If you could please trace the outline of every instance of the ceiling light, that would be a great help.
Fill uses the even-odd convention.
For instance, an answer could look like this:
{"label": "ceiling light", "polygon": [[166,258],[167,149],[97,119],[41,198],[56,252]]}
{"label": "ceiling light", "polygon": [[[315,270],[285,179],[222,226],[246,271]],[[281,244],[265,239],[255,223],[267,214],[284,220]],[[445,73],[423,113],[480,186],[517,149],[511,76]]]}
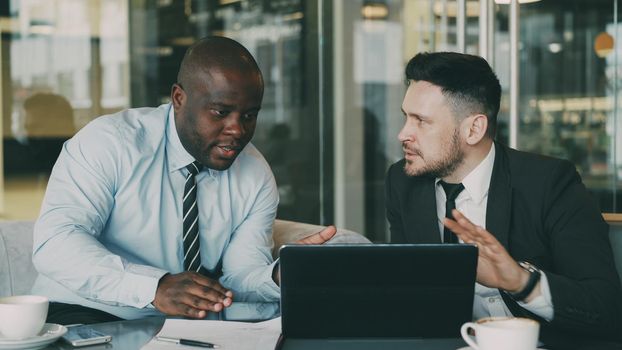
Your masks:
{"label": "ceiling light", "polygon": [[177,46],[189,46],[193,45],[196,41],[195,37],[189,36],[185,36],[187,37],[176,37],[170,40],[170,44]]}
{"label": "ceiling light", "polygon": [[300,20],[304,18],[304,16],[303,12],[294,12],[294,13],[283,15],[282,18],[283,21],[289,21]]}
{"label": "ceiling light", "polygon": [[562,49],[562,44],[560,43],[552,42],[554,43],[549,43],[548,46],[549,51],[553,53],[559,53]]}
{"label": "ceiling light", "polygon": [[50,35],[54,33],[55,27],[54,25],[45,21],[32,21],[29,27],[29,33],[32,34],[46,35]]}
{"label": "ceiling light", "polygon": [[389,13],[387,5],[383,3],[366,3],[361,9],[361,14],[364,19],[375,20],[383,20],[388,18],[388,13]]}
{"label": "ceiling light", "polygon": [[601,32],[596,36],[594,44],[594,50],[598,57],[604,58],[609,55],[613,51],[614,47],[614,39],[611,35],[606,32]]}
{"label": "ceiling light", "polygon": [[[524,4],[538,2],[542,0],[519,0],[519,4]],[[511,0],[495,0],[495,3],[500,4],[510,4]]]}

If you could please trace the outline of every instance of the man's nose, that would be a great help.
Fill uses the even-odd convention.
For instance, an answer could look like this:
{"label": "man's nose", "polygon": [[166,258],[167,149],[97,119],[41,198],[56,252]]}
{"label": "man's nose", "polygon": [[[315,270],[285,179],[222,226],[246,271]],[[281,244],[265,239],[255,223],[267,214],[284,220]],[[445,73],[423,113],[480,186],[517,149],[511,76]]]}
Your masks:
{"label": "man's nose", "polygon": [[397,136],[398,140],[403,143],[403,142],[408,141],[413,141],[414,139],[414,134],[413,130],[409,129],[407,124],[405,124],[400,131]]}
{"label": "man's nose", "polygon": [[243,125],[241,121],[241,115],[238,113],[232,113],[226,121],[225,129],[224,130],[226,134],[233,136],[237,138],[241,137],[245,133]]}

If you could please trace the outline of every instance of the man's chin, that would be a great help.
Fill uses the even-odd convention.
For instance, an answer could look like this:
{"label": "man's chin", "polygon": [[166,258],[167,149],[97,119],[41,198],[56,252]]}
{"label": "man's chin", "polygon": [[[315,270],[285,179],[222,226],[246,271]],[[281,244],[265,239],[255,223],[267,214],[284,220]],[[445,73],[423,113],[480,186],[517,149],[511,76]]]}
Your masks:
{"label": "man's chin", "polygon": [[405,174],[410,177],[424,176],[429,177],[438,177],[438,173],[432,169],[428,167],[419,165],[419,166],[407,161],[405,164],[403,169]]}
{"label": "man's chin", "polygon": [[409,176],[421,176],[425,169],[423,169],[420,167],[418,167],[411,162],[406,161],[406,162],[403,169],[406,175]]}
{"label": "man's chin", "polygon": [[231,166],[237,157],[236,158],[230,159],[226,159],[208,160],[207,164],[204,164],[204,166],[210,169],[216,170],[218,171],[222,171],[226,170],[231,167]]}

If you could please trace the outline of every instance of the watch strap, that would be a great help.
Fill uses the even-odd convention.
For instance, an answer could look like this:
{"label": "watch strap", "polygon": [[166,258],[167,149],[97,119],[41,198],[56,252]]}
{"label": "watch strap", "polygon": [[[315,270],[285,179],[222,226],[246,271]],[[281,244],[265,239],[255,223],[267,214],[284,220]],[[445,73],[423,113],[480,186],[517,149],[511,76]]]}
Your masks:
{"label": "watch strap", "polygon": [[522,261],[518,263],[522,268],[529,272],[530,274],[529,278],[524,288],[520,291],[515,293],[507,292],[514,300],[519,301],[524,301],[532,292],[536,286],[539,280],[540,280],[541,274],[540,270],[533,265],[527,262]]}

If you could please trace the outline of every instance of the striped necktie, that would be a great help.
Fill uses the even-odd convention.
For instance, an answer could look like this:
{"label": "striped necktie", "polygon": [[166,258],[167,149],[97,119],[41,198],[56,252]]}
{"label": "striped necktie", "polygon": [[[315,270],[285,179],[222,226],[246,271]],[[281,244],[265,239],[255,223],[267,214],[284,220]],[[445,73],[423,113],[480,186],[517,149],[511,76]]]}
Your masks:
{"label": "striped necktie", "polygon": [[200,252],[199,247],[199,234],[197,194],[196,180],[195,176],[201,171],[202,165],[196,161],[186,166],[188,173],[186,178],[183,199],[183,235],[184,257],[184,270],[198,272],[201,266]]}

